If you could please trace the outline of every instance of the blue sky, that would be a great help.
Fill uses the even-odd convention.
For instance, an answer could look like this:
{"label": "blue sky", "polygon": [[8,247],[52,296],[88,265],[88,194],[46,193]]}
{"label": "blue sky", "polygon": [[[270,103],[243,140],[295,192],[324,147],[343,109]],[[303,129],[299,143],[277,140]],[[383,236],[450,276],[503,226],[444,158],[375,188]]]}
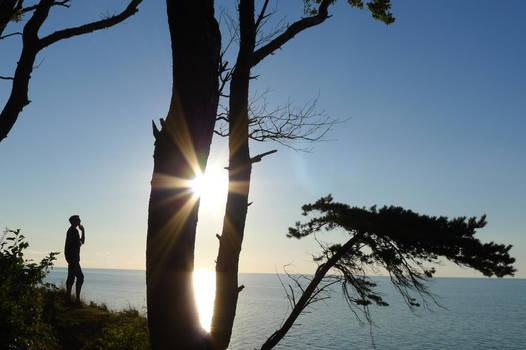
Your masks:
{"label": "blue sky", "polygon": [[[275,105],[291,100],[300,105],[319,95],[318,108],[330,116],[347,120],[330,131],[328,141],[314,144],[312,153],[297,152],[269,143],[251,145],[254,154],[276,148],[278,152],[254,166],[247,226],[240,268],[242,272],[277,272],[287,263],[297,272],[312,272],[311,254],[318,252],[313,242],[286,239],[287,227],[300,218],[300,206],[331,192],[337,200],[359,206],[394,204],[432,215],[469,216],[488,214],[488,226],[479,232],[480,239],[512,244],[519,277],[526,277],[526,225],[523,220],[526,203],[526,118],[526,50],[524,43],[526,4],[522,1],[393,1],[393,12],[398,20],[390,27],[371,19],[367,12],[352,9],[340,0],[331,11],[334,16],[318,27],[302,33],[255,69],[260,76],[251,86],[254,94],[269,89],[268,104]],[[36,59],[40,66],[33,73],[29,92],[32,103],[25,108],[9,137],[0,146],[1,171],[0,176],[0,226],[23,229],[31,244],[31,255],[36,258],[49,251],[62,251],[70,214],[80,214],[86,226],[87,238],[81,253],[83,267],[144,268],[147,207],[152,166],[153,139],[150,122],[167,114],[171,88],[171,53],[164,4],[159,1],[145,1],[136,16],[109,30],[63,41],[44,50]],[[217,251],[216,233],[220,233],[225,202],[213,198],[203,198],[198,229],[197,268],[213,268]],[[41,33],[82,23],[123,7],[125,2],[75,1],[70,9],[57,9]],[[225,140],[215,138],[209,165],[218,180],[216,198],[224,198],[227,150]],[[17,37],[0,41],[0,75],[12,73],[21,47]],[[279,2],[278,15],[290,23],[303,14],[300,0]],[[445,264],[437,269],[441,276],[479,276],[473,272]],[[6,101],[11,83],[0,80],[0,101]],[[218,8],[232,9],[232,1],[216,1]],[[326,235],[321,239],[334,240],[343,237]],[[62,256],[56,265],[65,265]]]}

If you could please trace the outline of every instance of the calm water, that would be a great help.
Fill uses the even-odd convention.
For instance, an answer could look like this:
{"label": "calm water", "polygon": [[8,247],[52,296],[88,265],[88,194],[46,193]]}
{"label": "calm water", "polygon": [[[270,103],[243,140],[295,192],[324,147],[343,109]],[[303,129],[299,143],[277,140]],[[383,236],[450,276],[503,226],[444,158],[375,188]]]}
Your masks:
{"label": "calm water", "polygon": [[[526,350],[526,279],[485,279],[439,278],[432,283],[432,291],[440,296],[440,302],[447,310],[435,307],[433,311],[419,310],[413,313],[397,297],[386,278],[378,277],[379,281],[386,300],[392,305],[386,308],[375,308],[373,314],[374,324],[372,332],[376,349],[433,350],[438,349],[479,350],[489,349],[500,350]],[[335,291],[333,298],[314,307],[298,321],[298,325],[291,330],[277,349],[373,349],[370,328],[367,324],[360,324],[348,309],[340,294]],[[246,287],[240,294],[236,321],[230,348],[234,350],[248,350],[258,348],[264,341],[280,324],[286,315],[288,304],[284,292],[276,275],[266,274],[240,274],[240,281]],[[119,309],[131,306],[145,312],[145,271],[84,269],[85,279],[83,290],[83,299],[106,303],[111,309]],[[48,278],[58,285],[63,285],[68,270],[56,267]]]}

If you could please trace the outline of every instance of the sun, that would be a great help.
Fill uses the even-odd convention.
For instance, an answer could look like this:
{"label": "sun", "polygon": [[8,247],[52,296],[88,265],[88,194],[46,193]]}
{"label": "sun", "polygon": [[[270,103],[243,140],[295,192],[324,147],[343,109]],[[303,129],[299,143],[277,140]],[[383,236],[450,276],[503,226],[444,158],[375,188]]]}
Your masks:
{"label": "sun", "polygon": [[221,203],[225,202],[228,188],[228,175],[226,171],[219,166],[209,165],[204,173],[199,173],[192,179],[188,183],[189,187],[193,194],[194,199],[200,198],[201,204],[202,209],[216,209],[221,207]]}
{"label": "sun", "polygon": [[193,272],[194,295],[198,308],[201,326],[208,332],[210,331],[215,293],[215,272],[210,270],[198,269]]}
{"label": "sun", "polygon": [[204,174],[203,173],[199,173],[194,179],[190,180],[189,185],[193,193],[194,197],[201,197],[201,196],[204,192],[205,187],[209,186],[205,183],[210,181],[210,180],[206,178]]}

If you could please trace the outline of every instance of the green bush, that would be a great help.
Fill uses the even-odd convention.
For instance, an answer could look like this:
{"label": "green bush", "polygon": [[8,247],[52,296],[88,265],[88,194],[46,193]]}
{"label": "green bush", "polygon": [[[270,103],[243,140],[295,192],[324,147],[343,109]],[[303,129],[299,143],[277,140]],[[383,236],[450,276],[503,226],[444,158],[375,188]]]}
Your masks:
{"label": "green bush", "polygon": [[87,344],[82,348],[86,350],[90,349],[99,350],[118,350],[122,349],[135,350],[148,350],[150,348],[146,318],[140,316],[137,310],[130,309],[124,311],[118,312],[114,321],[109,323],[102,329],[101,336],[97,338],[95,342]]}
{"label": "green bush", "polygon": [[29,260],[25,260],[23,256],[23,250],[29,246],[20,230],[11,230],[5,229],[0,240],[0,328],[3,334],[0,338],[0,349],[57,349],[57,341],[52,327],[44,320],[44,300],[46,292],[50,285],[43,282],[58,253],[52,252],[38,264]]}

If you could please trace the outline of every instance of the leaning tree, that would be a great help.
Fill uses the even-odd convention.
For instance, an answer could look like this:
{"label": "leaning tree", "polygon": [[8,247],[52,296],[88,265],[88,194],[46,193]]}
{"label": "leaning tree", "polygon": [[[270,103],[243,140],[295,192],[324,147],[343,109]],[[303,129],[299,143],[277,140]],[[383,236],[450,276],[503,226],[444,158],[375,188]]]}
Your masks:
{"label": "leaning tree", "polygon": [[271,349],[282,339],[295,322],[300,314],[311,304],[324,298],[331,287],[339,284],[349,307],[355,312],[360,310],[367,320],[371,321],[369,310],[369,305],[384,306],[389,305],[378,290],[376,282],[368,276],[373,272],[383,272],[388,274],[390,281],[410,308],[436,301],[428,289],[426,283],[435,273],[434,264],[443,261],[447,261],[479,271],[484,275],[501,277],[514,274],[515,270],[512,265],[515,260],[508,254],[512,246],[493,243],[482,243],[475,235],[479,229],[486,225],[485,215],[479,218],[458,217],[453,219],[424,215],[396,206],[361,208],[335,202],[330,195],[310,204],[302,206],[303,215],[312,217],[305,223],[297,222],[295,226],[290,228],[287,237],[300,239],[327,231],[342,230],[350,236],[345,242],[334,244],[320,244],[323,250],[314,260],[319,264],[312,277],[300,276],[308,280],[308,284],[293,275],[294,285],[299,292],[297,297],[292,287],[287,294],[291,303],[291,311],[280,327],[264,343],[260,350]]}

